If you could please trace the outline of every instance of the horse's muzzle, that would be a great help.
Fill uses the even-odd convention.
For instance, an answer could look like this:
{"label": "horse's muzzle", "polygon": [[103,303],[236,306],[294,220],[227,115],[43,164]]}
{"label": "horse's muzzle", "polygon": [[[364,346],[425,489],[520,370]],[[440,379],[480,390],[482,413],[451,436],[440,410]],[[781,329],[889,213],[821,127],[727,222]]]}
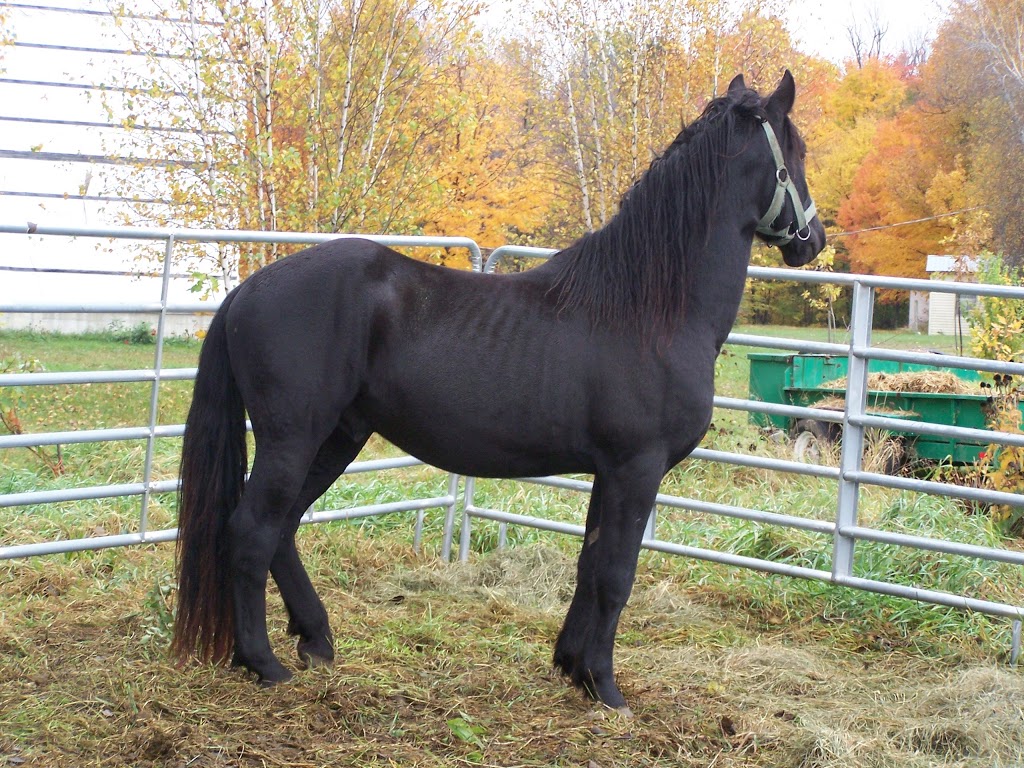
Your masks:
{"label": "horse's muzzle", "polygon": [[788,244],[780,247],[784,261],[788,266],[795,267],[803,266],[813,260],[825,247],[826,238],[824,228],[819,219],[816,215],[807,225],[807,231],[798,233]]}

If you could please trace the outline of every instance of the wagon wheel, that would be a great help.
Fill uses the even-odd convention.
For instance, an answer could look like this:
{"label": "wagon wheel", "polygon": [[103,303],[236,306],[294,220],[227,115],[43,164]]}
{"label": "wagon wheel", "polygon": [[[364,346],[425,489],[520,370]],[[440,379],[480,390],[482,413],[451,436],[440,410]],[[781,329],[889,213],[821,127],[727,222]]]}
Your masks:
{"label": "wagon wheel", "polygon": [[793,430],[793,456],[798,461],[809,463],[821,463],[823,455],[827,455],[830,448],[835,441],[833,429],[831,423],[810,419],[797,421]]}
{"label": "wagon wheel", "polygon": [[[823,459],[839,441],[841,432],[839,426],[829,422],[809,419],[796,422],[793,431],[793,455],[796,460],[807,463],[821,463]],[[865,432],[863,466],[868,471],[892,475],[897,474],[906,462],[906,452],[903,439],[884,431],[871,429]]]}

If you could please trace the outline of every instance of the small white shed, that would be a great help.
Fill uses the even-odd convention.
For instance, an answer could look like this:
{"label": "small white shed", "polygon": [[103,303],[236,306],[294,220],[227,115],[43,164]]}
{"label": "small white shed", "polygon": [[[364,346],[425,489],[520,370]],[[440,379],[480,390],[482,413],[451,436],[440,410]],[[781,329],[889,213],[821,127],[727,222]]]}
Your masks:
{"label": "small white shed", "polygon": [[[967,316],[976,298],[947,293],[928,292],[928,334],[954,335],[968,329]],[[976,256],[949,256],[927,255],[926,270],[932,280],[967,282],[975,282],[978,263]]]}

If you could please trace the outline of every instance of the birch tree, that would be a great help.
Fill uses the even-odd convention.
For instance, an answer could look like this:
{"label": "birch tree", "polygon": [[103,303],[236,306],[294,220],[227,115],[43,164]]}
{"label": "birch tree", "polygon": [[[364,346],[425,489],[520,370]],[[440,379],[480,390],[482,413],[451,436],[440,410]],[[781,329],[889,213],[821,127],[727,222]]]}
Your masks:
{"label": "birch tree", "polygon": [[[470,5],[417,0],[179,0],[166,21],[157,24],[132,18],[123,8],[119,16],[124,34],[136,49],[154,51],[145,74],[126,73],[124,88],[135,95],[123,103],[110,103],[111,113],[126,121],[164,122],[169,130],[140,131],[132,155],[169,158],[169,162],[124,168],[119,183],[131,189],[151,188],[153,197],[167,198],[168,206],[136,206],[130,223],[165,223],[245,229],[350,232],[415,232],[426,198],[435,193],[437,158],[422,150],[447,129],[451,115],[440,109],[454,69],[452,51],[472,33]],[[215,258],[223,276],[237,268],[243,275],[283,254],[278,246],[253,246],[240,249],[224,248]],[[210,260],[210,251],[200,249],[193,256]]]}
{"label": "birch tree", "polygon": [[696,0],[550,0],[538,15],[537,39],[548,41],[546,54],[553,97],[547,115],[547,132],[562,184],[575,190],[580,231],[592,230],[605,224],[617,209],[620,197],[686,122],[696,118],[708,100],[723,91],[726,81],[739,71],[745,71],[754,83],[774,84],[783,65],[804,60],[794,53],[789,35],[777,17],[783,5],[777,0],[748,0],[740,5]]}

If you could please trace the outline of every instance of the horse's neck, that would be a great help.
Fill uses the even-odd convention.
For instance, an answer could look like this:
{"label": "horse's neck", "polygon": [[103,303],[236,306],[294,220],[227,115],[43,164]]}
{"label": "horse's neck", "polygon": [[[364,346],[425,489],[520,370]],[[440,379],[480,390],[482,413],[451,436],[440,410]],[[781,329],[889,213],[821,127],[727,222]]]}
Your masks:
{"label": "horse's neck", "polygon": [[700,258],[696,258],[689,264],[688,289],[684,306],[684,322],[697,323],[711,330],[717,348],[721,347],[735,322],[745,285],[746,274],[753,237],[753,223],[747,228],[741,229],[735,226],[722,225],[714,227],[708,246]]}
{"label": "horse's neck", "polygon": [[763,191],[757,183],[735,165],[729,165],[719,180],[721,186],[708,240],[703,252],[688,260],[687,293],[684,303],[684,324],[697,324],[710,329],[717,348],[721,348],[736,319],[743,294],[756,225],[761,214],[759,196]]}

